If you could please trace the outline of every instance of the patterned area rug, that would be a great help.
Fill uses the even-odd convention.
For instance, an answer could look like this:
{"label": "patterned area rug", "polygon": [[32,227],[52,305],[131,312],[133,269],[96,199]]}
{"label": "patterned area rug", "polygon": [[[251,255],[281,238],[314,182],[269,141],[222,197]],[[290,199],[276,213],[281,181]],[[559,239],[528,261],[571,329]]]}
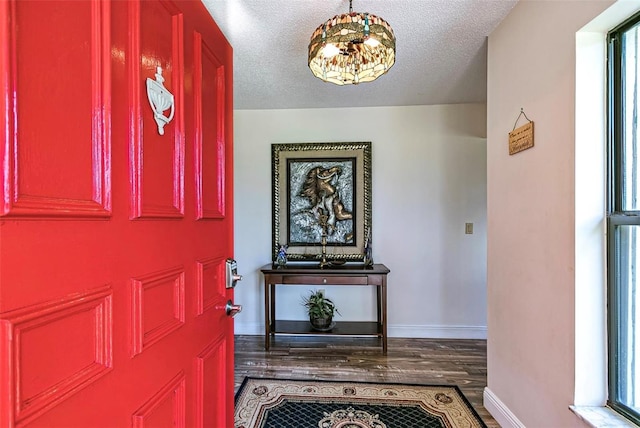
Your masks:
{"label": "patterned area rug", "polygon": [[235,428],[441,428],[486,427],[483,422],[456,386],[391,384],[355,382],[311,381],[251,378],[246,377],[235,397]]}

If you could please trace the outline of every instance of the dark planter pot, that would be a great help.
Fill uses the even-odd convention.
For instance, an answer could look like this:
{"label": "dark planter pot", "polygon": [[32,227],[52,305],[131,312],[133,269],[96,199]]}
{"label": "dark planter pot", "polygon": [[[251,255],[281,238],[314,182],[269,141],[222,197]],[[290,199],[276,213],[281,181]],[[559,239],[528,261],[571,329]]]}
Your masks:
{"label": "dark planter pot", "polygon": [[326,330],[330,328],[332,321],[332,317],[327,317],[329,318],[311,318],[310,321],[311,324],[313,329],[318,330]]}

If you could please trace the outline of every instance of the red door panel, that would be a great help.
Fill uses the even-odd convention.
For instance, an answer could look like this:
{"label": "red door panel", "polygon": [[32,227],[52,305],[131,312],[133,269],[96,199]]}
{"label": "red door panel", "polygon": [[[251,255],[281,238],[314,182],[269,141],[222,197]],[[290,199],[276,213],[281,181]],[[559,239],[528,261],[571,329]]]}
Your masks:
{"label": "red door panel", "polygon": [[[0,339],[3,346],[1,395],[3,399],[1,410],[3,417],[0,421],[1,426],[10,426],[14,423],[25,423],[51,408],[71,394],[107,373],[112,367],[112,339],[111,322],[112,304],[110,287],[104,287],[59,300],[4,313],[0,325]],[[43,365],[43,355],[46,361]],[[13,418],[8,418],[13,412]]]}
{"label": "red door panel", "polygon": [[185,272],[182,266],[176,268],[154,273],[141,278],[132,279],[131,284],[131,352],[132,356],[141,353],[150,346],[166,337],[185,324]]}
{"label": "red door panel", "polygon": [[165,386],[136,412],[133,417],[132,424],[133,428],[158,427],[169,427],[182,428],[186,427],[185,411],[186,389],[186,382],[184,373],[181,372]]}
{"label": "red door panel", "polygon": [[222,218],[225,213],[225,184],[224,180],[225,152],[225,95],[225,80],[226,76],[224,63],[219,59],[202,38],[202,34],[195,32],[194,37],[194,66],[195,104],[196,160],[197,212],[198,218]]}
{"label": "red door panel", "polygon": [[[233,323],[224,310],[234,293],[226,287],[226,259],[233,256],[232,151],[232,50],[201,3],[193,1],[51,1],[0,1],[0,89],[2,192],[0,215],[0,426],[63,427],[220,427],[233,425]],[[146,78],[155,80],[160,66],[165,88],[174,95],[174,115],[161,134],[147,97]]]}
{"label": "red door panel", "polygon": [[[0,86],[3,90],[0,111],[5,125],[0,133],[2,143],[3,195],[2,214],[16,216],[56,216],[63,217],[108,216],[110,211],[109,184],[110,56],[110,15],[108,5],[101,2],[80,2],[72,9],[58,2],[38,2],[36,7],[28,2],[10,0],[0,2]],[[67,168],[69,158],[75,159],[74,168]],[[46,37],[32,37],[43,33]]]}
{"label": "red door panel", "polygon": [[[184,58],[183,34],[184,30],[183,15],[175,4],[165,1],[131,1],[129,5],[129,27],[127,31],[131,36],[129,50],[132,57],[139,60],[130,62],[128,78],[131,89],[129,102],[131,106],[131,141],[133,158],[132,167],[132,218],[145,217],[182,217],[184,210],[184,157],[185,151],[183,110]],[[154,80],[159,66],[167,89],[173,94],[175,101],[174,119],[164,127],[164,135],[159,134],[153,112],[150,108],[146,90],[146,78]],[[154,148],[146,151],[145,146]]]}
{"label": "red door panel", "polygon": [[225,281],[226,277],[225,267],[225,259],[221,257],[198,260],[197,265],[197,314],[202,315],[205,311],[214,310],[221,305],[226,305]]}
{"label": "red door panel", "polygon": [[233,408],[229,406],[223,406],[211,405],[211,403],[215,403],[227,394],[225,387],[225,356],[228,351],[228,341],[222,340],[217,340],[205,348],[198,356],[196,370],[196,383],[197,387],[196,406],[196,428],[233,426],[232,420],[233,416]]}

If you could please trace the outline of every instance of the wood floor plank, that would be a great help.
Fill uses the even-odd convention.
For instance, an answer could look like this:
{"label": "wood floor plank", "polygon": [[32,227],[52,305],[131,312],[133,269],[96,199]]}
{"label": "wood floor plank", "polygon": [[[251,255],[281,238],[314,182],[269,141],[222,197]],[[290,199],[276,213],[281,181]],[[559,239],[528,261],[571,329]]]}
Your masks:
{"label": "wood floor plank", "polygon": [[500,428],[497,423],[482,405],[484,388],[486,384],[486,340],[388,338],[388,355],[382,354],[380,340],[375,338],[330,337],[324,336],[276,336],[268,353],[264,349],[264,336],[235,336],[235,386],[236,392],[245,376],[296,379],[308,379],[421,384],[456,384],[489,428]]}

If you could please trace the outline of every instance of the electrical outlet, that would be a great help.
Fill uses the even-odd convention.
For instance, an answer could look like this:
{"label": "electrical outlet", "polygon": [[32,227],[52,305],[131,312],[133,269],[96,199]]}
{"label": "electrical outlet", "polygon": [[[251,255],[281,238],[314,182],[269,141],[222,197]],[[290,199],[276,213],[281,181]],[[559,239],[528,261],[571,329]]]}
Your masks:
{"label": "electrical outlet", "polygon": [[473,234],[473,223],[465,223],[465,234]]}
{"label": "electrical outlet", "polygon": [[318,293],[322,295],[322,296],[326,296],[325,293],[325,289],[318,289]]}

